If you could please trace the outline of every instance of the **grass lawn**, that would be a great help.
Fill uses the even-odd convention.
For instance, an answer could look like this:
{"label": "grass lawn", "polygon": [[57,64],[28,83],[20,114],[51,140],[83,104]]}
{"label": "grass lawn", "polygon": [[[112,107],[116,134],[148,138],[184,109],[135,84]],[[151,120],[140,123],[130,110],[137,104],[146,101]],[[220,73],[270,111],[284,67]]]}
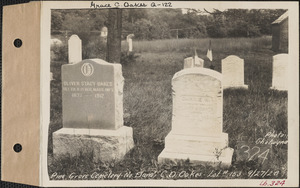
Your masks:
{"label": "grass lawn", "polygon": [[[191,165],[188,160],[177,165],[169,164],[157,165],[157,157],[164,148],[164,139],[171,129],[172,105],[172,94],[171,81],[174,74],[183,69],[183,59],[193,55],[195,47],[199,57],[205,60],[205,67],[209,67],[211,62],[205,57],[209,39],[189,39],[150,41],[134,41],[133,48],[138,58],[134,61],[125,63],[122,69],[125,80],[124,91],[124,125],[128,126],[133,128],[135,147],[126,155],[124,160],[120,162],[102,163],[92,163],[92,155],[81,155],[76,157],[64,156],[54,159],[52,152],[52,133],[62,127],[61,84],[60,66],[68,62],[56,61],[51,61],[51,69],[55,80],[51,82],[51,122],[49,126],[48,167],[50,178],[54,173],[67,175],[62,179],[72,179],[72,175],[100,173],[122,174],[108,177],[107,179],[186,179],[236,178],[243,179],[254,178],[258,179],[265,178],[287,178],[287,144],[260,145],[255,143],[258,138],[272,139],[270,135],[266,137],[267,133],[280,133],[286,137],[282,138],[287,140],[287,92],[268,90],[272,82],[272,56],[276,54],[271,51],[271,37],[262,37],[260,38],[216,39],[212,39],[213,63],[216,71],[221,72],[221,60],[230,55],[236,55],[244,59],[245,75],[245,84],[249,85],[249,90],[237,89],[225,89],[223,95],[223,131],[229,134],[229,146],[235,149],[232,165],[228,168],[213,167],[205,165]],[[122,42],[122,51],[126,51],[127,45]]]}

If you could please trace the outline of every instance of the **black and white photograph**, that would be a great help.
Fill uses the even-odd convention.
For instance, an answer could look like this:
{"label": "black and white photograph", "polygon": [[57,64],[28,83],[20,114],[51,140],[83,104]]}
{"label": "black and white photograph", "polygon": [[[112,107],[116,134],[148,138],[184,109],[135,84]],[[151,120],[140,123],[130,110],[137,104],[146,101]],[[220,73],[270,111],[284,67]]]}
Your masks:
{"label": "black and white photograph", "polygon": [[293,96],[297,93],[292,87],[300,83],[293,71],[300,63],[291,47],[296,44],[292,37],[299,32],[291,29],[293,12],[290,4],[282,2],[234,2],[126,1],[87,1],[83,2],[43,2],[41,22],[41,88],[41,170],[42,184],[46,186],[133,186],[131,185],[191,186],[190,181],[196,186],[253,186],[258,187],[273,186],[280,187],[286,186],[291,175],[293,154],[299,155],[298,138],[294,134],[299,122],[294,121],[300,116],[293,114],[293,109],[298,108]]}

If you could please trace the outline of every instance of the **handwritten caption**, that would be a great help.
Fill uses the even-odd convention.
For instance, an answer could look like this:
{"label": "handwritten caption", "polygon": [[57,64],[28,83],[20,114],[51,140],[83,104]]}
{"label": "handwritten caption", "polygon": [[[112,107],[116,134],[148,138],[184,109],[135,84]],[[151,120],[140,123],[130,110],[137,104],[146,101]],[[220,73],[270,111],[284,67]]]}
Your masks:
{"label": "handwritten caption", "polygon": [[184,171],[186,170],[179,171],[175,171],[163,170],[150,172],[140,171],[134,173],[129,171],[116,173],[110,172],[97,172],[82,174],[78,174],[74,172],[68,174],[61,174],[54,172],[50,175],[50,179],[55,180],[108,180],[131,179],[199,179],[222,178],[255,178],[253,179],[262,178],[266,178],[271,177],[276,178],[280,177],[280,171],[275,171],[270,169],[266,170],[262,170],[254,169],[255,170],[250,170],[246,172],[239,171],[219,170],[212,170],[208,172],[203,172],[194,170],[190,171]]}
{"label": "handwritten caption", "polygon": [[106,2],[95,2],[91,1],[90,6],[90,8],[98,9],[103,8],[147,8],[151,7],[156,8],[169,8],[173,7],[172,2],[116,2],[112,3]]}
{"label": "handwritten caption", "polygon": [[288,135],[281,132],[278,133],[274,131],[270,131],[263,136],[265,137],[260,137],[254,140],[252,139],[245,140],[242,138],[238,141],[237,148],[237,160],[248,160],[246,161],[257,160],[262,164],[264,164],[269,158],[273,146],[277,147],[278,146],[287,145],[288,143],[287,136]]}
{"label": "handwritten caption", "polygon": [[273,180],[269,181],[271,180],[265,180],[263,181],[258,185],[263,186],[280,186],[278,185],[283,186],[285,184],[285,180],[280,181],[276,180],[275,181]]}

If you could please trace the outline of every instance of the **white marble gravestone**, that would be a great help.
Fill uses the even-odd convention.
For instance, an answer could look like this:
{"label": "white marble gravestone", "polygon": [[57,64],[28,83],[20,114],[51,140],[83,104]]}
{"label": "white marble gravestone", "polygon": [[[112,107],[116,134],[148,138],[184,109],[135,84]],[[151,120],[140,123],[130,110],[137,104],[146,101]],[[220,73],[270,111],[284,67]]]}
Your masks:
{"label": "white marble gravestone", "polygon": [[248,86],[244,84],[244,60],[238,57],[238,56],[231,55],[222,60],[222,67],[223,83],[223,87],[224,89],[229,88],[243,88],[247,89],[249,87]]}
{"label": "white marble gravestone", "polygon": [[122,69],[120,64],[112,64],[99,59],[88,59],[75,64],[67,64],[62,66],[62,110],[63,128],[53,133],[53,152],[55,157],[64,154],[69,154],[74,157],[81,152],[85,153],[92,152],[95,161],[108,161],[121,160],[128,151],[133,148],[133,135],[131,127],[123,126],[123,89],[124,79],[122,75]]}
{"label": "white marble gravestone", "polygon": [[76,35],[72,35],[68,41],[68,53],[69,63],[72,64],[77,63],[81,61],[82,61],[82,43],[80,38]]}
{"label": "white marble gravestone", "polygon": [[188,68],[197,67],[204,67],[204,60],[198,57],[199,56],[195,56],[193,57],[189,57],[184,59],[184,69]]}
{"label": "white marble gravestone", "polygon": [[207,163],[213,165],[217,165],[221,163],[221,165],[227,166],[231,164],[233,149],[228,147],[228,134],[223,132],[222,122],[223,112],[222,75],[215,71],[204,68],[194,68],[190,69],[184,69],[176,73],[173,78],[172,81],[173,96],[172,129],[165,139],[165,148],[158,157],[158,163],[164,163],[171,161],[176,162],[189,159],[191,163]]}
{"label": "white marble gravestone", "polygon": [[129,34],[127,37],[128,47],[128,51],[131,52],[132,52],[133,48],[132,38],[134,37],[134,34]]}
{"label": "white marble gravestone", "polygon": [[274,56],[273,57],[273,66],[272,81],[272,85],[271,89],[282,90],[288,90],[288,73],[289,55],[287,54],[278,54]]}

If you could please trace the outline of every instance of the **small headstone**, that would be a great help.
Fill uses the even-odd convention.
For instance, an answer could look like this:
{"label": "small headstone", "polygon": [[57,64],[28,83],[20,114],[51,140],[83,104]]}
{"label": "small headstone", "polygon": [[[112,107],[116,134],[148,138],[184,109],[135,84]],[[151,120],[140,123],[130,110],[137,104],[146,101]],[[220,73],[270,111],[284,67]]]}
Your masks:
{"label": "small headstone", "polygon": [[173,98],[172,130],[165,139],[165,148],[158,158],[159,162],[162,163],[169,161],[185,160],[189,159],[191,163],[202,163],[230,165],[232,159],[233,149],[228,147],[228,135],[222,132],[223,98],[222,89],[221,74],[212,70],[204,68],[194,68],[192,69],[185,69],[175,74],[172,80]]}
{"label": "small headstone", "polygon": [[273,66],[272,81],[272,85],[271,89],[282,90],[288,90],[288,73],[289,55],[287,54],[278,54],[274,56],[273,57]]}
{"label": "small headstone", "polygon": [[247,89],[249,87],[248,86],[244,84],[244,60],[238,57],[238,56],[231,55],[222,60],[222,67],[223,83],[223,87],[224,89],[229,88],[243,88]]}
{"label": "small headstone", "polygon": [[184,69],[188,68],[199,67],[204,67],[204,60],[198,57],[199,56],[195,56],[193,57],[189,57],[184,59]]}
{"label": "small headstone", "polygon": [[103,26],[105,27],[102,27],[100,35],[102,37],[107,37],[108,33],[108,31],[107,27]]}
{"label": "small headstone", "polygon": [[75,64],[66,64],[62,66],[62,117],[63,128],[53,133],[53,138],[54,154],[57,155],[68,153],[74,156],[81,152],[93,152],[95,160],[109,161],[110,160],[119,160],[133,147],[132,128],[123,126],[123,91],[124,79],[122,75],[122,68],[120,64],[112,64],[99,59],[88,59]]}
{"label": "small headstone", "polygon": [[68,51],[69,63],[72,64],[77,63],[81,61],[82,61],[82,43],[80,38],[76,35],[72,35],[68,41]]}
{"label": "small headstone", "polygon": [[127,36],[128,48],[129,46],[128,51],[131,52],[132,52],[133,48],[132,38],[134,37],[134,34],[130,34]]}
{"label": "small headstone", "polygon": [[54,80],[53,75],[52,71],[51,73],[50,71],[50,81]]}

